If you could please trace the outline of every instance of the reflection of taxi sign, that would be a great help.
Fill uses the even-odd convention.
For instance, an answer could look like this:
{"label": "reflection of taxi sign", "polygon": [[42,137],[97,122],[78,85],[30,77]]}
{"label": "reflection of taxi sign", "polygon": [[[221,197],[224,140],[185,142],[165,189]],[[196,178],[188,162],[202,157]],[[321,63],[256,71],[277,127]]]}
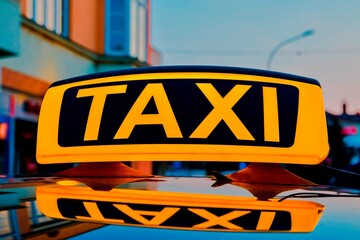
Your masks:
{"label": "reflection of taxi sign", "polygon": [[54,83],[48,90],[43,101],[39,122],[37,159],[41,163],[75,162],[165,160],[205,161],[234,161],[300,163],[315,164],[324,159],[328,151],[326,126],[321,87],[316,80],[278,73],[237,68],[211,67],[196,67],[163,67],[126,70],[99,75],[90,75]]}
{"label": "reflection of taxi sign", "polygon": [[96,222],[100,223],[155,227],[166,228],[198,230],[237,231],[262,231],[267,232],[271,231],[290,232],[311,232],[316,226],[324,209],[323,205],[313,202],[307,201],[287,200],[283,202],[277,202],[277,200],[259,201],[255,198],[247,197],[222,196],[218,195],[162,192],[124,189],[114,189],[110,192],[92,190],[86,187],[72,186],[42,186],[37,188],[37,201],[40,211],[49,217],[71,220]]}

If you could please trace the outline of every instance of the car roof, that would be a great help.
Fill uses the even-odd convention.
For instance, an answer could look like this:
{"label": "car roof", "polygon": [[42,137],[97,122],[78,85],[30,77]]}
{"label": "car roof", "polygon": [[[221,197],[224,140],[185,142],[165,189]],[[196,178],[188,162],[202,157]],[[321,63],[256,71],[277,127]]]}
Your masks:
{"label": "car roof", "polygon": [[[288,238],[297,239],[320,238],[326,236],[334,237],[346,232],[347,236],[354,237],[358,234],[360,227],[358,220],[358,215],[360,211],[359,200],[360,190],[348,188],[338,188],[322,185],[310,187],[293,186],[291,190],[280,192],[274,198],[282,204],[290,206],[289,209],[295,205],[304,211],[309,206],[319,212],[323,210],[322,215],[313,230],[307,233],[273,232],[269,235],[252,231],[244,233],[237,231],[224,231],[224,229],[217,229],[191,230],[190,228],[162,227],[131,224],[126,226],[120,226],[116,223],[97,221],[97,222],[109,224],[102,228],[80,235],[73,239],[87,239],[102,235],[104,239],[109,239],[116,234],[124,234],[137,239],[148,236],[156,236],[159,240],[175,235],[179,238],[197,239],[201,237],[212,237],[216,236],[235,239],[260,238],[258,239],[273,237],[277,239]],[[85,201],[97,202],[98,206],[108,200],[113,203],[126,202],[128,198],[136,198],[137,194],[141,194],[141,204],[144,199],[148,201],[154,196],[152,204],[170,207],[179,202],[185,206],[190,202],[191,206],[208,210],[212,208],[205,208],[211,201],[216,202],[218,207],[229,207],[235,209],[251,207],[257,204],[268,204],[274,200],[260,201],[248,190],[250,186],[231,183],[214,186],[216,179],[209,177],[156,177],[152,179],[130,179],[109,190],[94,190],[87,186],[84,182],[91,185],[91,181],[84,178],[82,183],[70,179],[59,179],[57,184],[38,186],[37,195],[43,191],[49,193],[53,192],[58,195],[58,204],[60,198]],[[271,186],[259,183],[257,187],[271,188]],[[50,196],[46,198],[47,204],[52,201]],[[191,221],[184,217],[183,221]],[[110,179],[109,183],[115,181]],[[234,203],[239,205],[234,207]],[[305,205],[298,205],[304,203]]]}

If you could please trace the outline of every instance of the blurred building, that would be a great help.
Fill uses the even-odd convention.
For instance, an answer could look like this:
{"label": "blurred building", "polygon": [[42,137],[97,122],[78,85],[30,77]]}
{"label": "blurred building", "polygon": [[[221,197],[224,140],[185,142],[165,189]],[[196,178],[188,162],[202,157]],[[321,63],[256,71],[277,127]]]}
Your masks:
{"label": "blurred building", "polygon": [[50,84],[55,81],[81,75],[117,69],[157,65],[161,64],[161,54],[151,46],[150,37],[151,33],[150,10],[151,0],[5,0],[0,0],[0,29],[1,33],[0,44],[0,177],[11,177],[38,174],[40,170],[35,160],[37,122],[42,98]]}
{"label": "blurred building", "polygon": [[360,114],[359,112],[355,114],[349,114],[347,111],[347,104],[343,103],[342,109],[343,108],[342,114],[341,114],[337,116],[339,123],[342,127],[342,133],[344,136],[344,143],[345,143],[347,147],[360,148],[360,135],[359,131],[360,127]]}
{"label": "blurred building", "polygon": [[341,115],[336,116],[341,127],[341,134],[343,137],[343,143],[344,149],[341,160],[341,164],[339,167],[353,172],[360,173],[360,131],[359,133],[360,127],[360,113],[350,114],[347,111],[347,105],[345,102],[343,105],[343,111]]}

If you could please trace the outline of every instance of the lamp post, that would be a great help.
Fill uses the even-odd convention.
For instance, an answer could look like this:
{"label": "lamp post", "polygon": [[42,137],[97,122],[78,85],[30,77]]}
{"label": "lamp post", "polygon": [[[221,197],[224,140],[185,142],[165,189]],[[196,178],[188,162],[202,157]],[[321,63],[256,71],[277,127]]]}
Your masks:
{"label": "lamp post", "polygon": [[270,71],[271,67],[272,61],[274,57],[279,50],[285,46],[301,39],[304,38],[311,36],[314,34],[314,30],[310,29],[303,32],[302,33],[289,38],[281,42],[272,49],[268,56],[266,64],[266,69],[269,69]]}

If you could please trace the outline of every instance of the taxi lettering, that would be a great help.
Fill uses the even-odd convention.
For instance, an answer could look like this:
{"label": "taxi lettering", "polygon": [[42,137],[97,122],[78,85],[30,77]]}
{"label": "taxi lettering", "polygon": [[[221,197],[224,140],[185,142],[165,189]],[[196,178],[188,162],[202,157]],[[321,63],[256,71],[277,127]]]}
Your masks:
{"label": "taxi lettering", "polygon": [[[128,139],[136,125],[162,125],[165,131],[167,138],[183,138],[183,136],[168,98],[162,83],[156,83],[152,84],[147,84],[132,106],[116,133],[114,139]],[[232,109],[232,108],[244,95],[252,86],[236,84],[223,98],[217,91],[211,83],[196,83],[198,87],[213,107],[212,111],[203,120],[192,133],[188,138],[207,138],[222,120],[223,120],[238,140],[255,140],[241,120]],[[113,94],[126,94],[127,85],[120,85],[118,86],[110,86],[80,89],[77,94],[77,98],[88,97],[93,97],[89,112],[84,138],[85,141],[93,140],[97,140],[99,132],[103,110],[107,96]],[[270,87],[263,87],[264,117],[265,140],[268,141],[278,142],[280,137],[279,134],[279,126],[276,88]],[[144,110],[151,99],[154,99],[158,113],[156,114],[143,114]]]}
{"label": "taxi lettering", "polygon": [[291,147],[294,142],[296,127],[298,103],[298,91],[296,87],[278,84],[266,84],[255,82],[249,82],[193,79],[162,80],[101,84],[70,88],[65,91],[60,113],[58,145],[65,147],[91,145],[152,144],[210,144],[264,146]]}
{"label": "taxi lettering", "polygon": [[277,230],[291,230],[291,216],[289,212],[283,211],[274,211],[246,209],[206,208],[199,208],[180,206],[165,206],[155,205],[135,204],[85,201],[72,199],[59,199],[58,204],[59,210],[65,218],[90,221],[97,221],[116,224],[130,224],[150,226],[174,227],[198,229],[217,229],[240,230],[258,230],[262,231]]}

